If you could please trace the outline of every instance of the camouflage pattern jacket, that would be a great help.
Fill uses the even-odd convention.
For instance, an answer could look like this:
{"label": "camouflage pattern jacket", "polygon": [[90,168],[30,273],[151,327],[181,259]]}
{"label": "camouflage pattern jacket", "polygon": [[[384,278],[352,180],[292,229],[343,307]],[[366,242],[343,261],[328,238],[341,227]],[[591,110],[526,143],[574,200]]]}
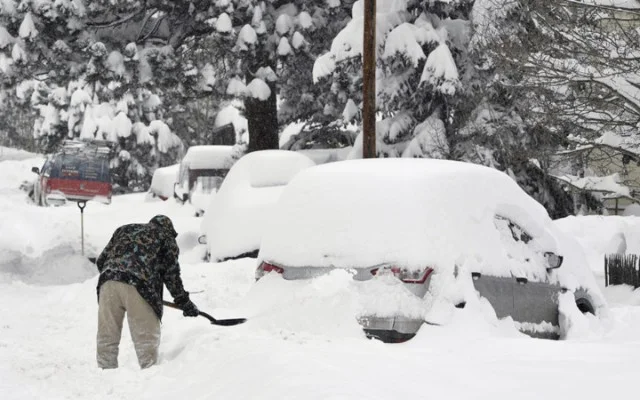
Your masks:
{"label": "camouflage pattern jacket", "polygon": [[177,234],[170,219],[162,214],[154,217],[146,224],[130,224],[119,227],[114,233],[110,241],[99,256],[96,262],[100,275],[97,287],[98,302],[101,284],[110,280],[126,283],[135,287],[140,294],[151,306],[160,320],[162,316],[163,285],[166,285],[178,306],[182,306],[189,301],[189,294],[185,291],[180,274],[180,268],[178,260],[179,250],[175,238]]}

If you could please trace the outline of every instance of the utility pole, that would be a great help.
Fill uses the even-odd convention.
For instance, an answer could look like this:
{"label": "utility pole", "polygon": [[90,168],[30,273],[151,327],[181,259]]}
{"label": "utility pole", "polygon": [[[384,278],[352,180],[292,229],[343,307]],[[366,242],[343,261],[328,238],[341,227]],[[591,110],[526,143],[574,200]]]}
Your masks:
{"label": "utility pole", "polygon": [[376,61],[376,0],[364,0],[364,21],[363,44],[363,148],[363,158],[376,158],[376,137],[375,124],[376,102],[376,87],[375,83]]}

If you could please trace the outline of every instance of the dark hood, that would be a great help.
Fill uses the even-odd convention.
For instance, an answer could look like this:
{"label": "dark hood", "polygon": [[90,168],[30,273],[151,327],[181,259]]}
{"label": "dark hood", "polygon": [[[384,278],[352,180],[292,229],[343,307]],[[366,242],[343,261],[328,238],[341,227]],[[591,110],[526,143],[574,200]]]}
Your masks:
{"label": "dark hood", "polygon": [[155,215],[149,222],[157,225],[161,227],[163,231],[171,237],[174,238],[178,235],[174,228],[172,222],[168,216],[162,215]]}

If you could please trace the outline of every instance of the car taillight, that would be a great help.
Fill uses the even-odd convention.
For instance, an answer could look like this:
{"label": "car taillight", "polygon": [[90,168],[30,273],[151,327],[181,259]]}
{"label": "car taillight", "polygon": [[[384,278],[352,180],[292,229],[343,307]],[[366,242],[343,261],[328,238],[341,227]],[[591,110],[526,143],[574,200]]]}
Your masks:
{"label": "car taillight", "polygon": [[424,283],[433,271],[429,266],[422,270],[410,270],[406,268],[402,268],[394,266],[385,266],[383,267],[374,269],[370,271],[372,275],[376,275],[384,273],[388,273],[391,274],[403,282],[407,283],[420,284]]}
{"label": "car taillight", "polygon": [[262,262],[257,269],[255,275],[256,281],[263,277],[265,275],[270,272],[275,272],[281,274],[284,272],[284,269],[275,265],[271,264],[267,262]]}

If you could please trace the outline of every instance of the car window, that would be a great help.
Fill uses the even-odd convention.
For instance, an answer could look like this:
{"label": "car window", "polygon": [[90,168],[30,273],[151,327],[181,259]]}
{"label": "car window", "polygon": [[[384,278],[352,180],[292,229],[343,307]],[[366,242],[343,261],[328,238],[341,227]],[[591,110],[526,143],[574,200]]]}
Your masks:
{"label": "car window", "polygon": [[498,215],[494,216],[494,224],[500,235],[505,250],[513,262],[509,267],[514,276],[532,276],[531,273],[538,278],[542,278],[546,276],[546,265],[542,257],[542,252],[538,241],[522,227],[508,218]]}
{"label": "car window", "polygon": [[494,223],[499,230],[506,232],[510,232],[513,240],[518,241],[524,242],[526,244],[532,240],[532,236],[517,224],[505,217],[498,215],[496,215],[494,219]]}
{"label": "car window", "polygon": [[94,157],[87,155],[77,154],[79,155],[65,155],[59,163],[59,177],[62,179],[74,179],[89,181],[109,182],[110,178],[108,160],[102,157]]}

